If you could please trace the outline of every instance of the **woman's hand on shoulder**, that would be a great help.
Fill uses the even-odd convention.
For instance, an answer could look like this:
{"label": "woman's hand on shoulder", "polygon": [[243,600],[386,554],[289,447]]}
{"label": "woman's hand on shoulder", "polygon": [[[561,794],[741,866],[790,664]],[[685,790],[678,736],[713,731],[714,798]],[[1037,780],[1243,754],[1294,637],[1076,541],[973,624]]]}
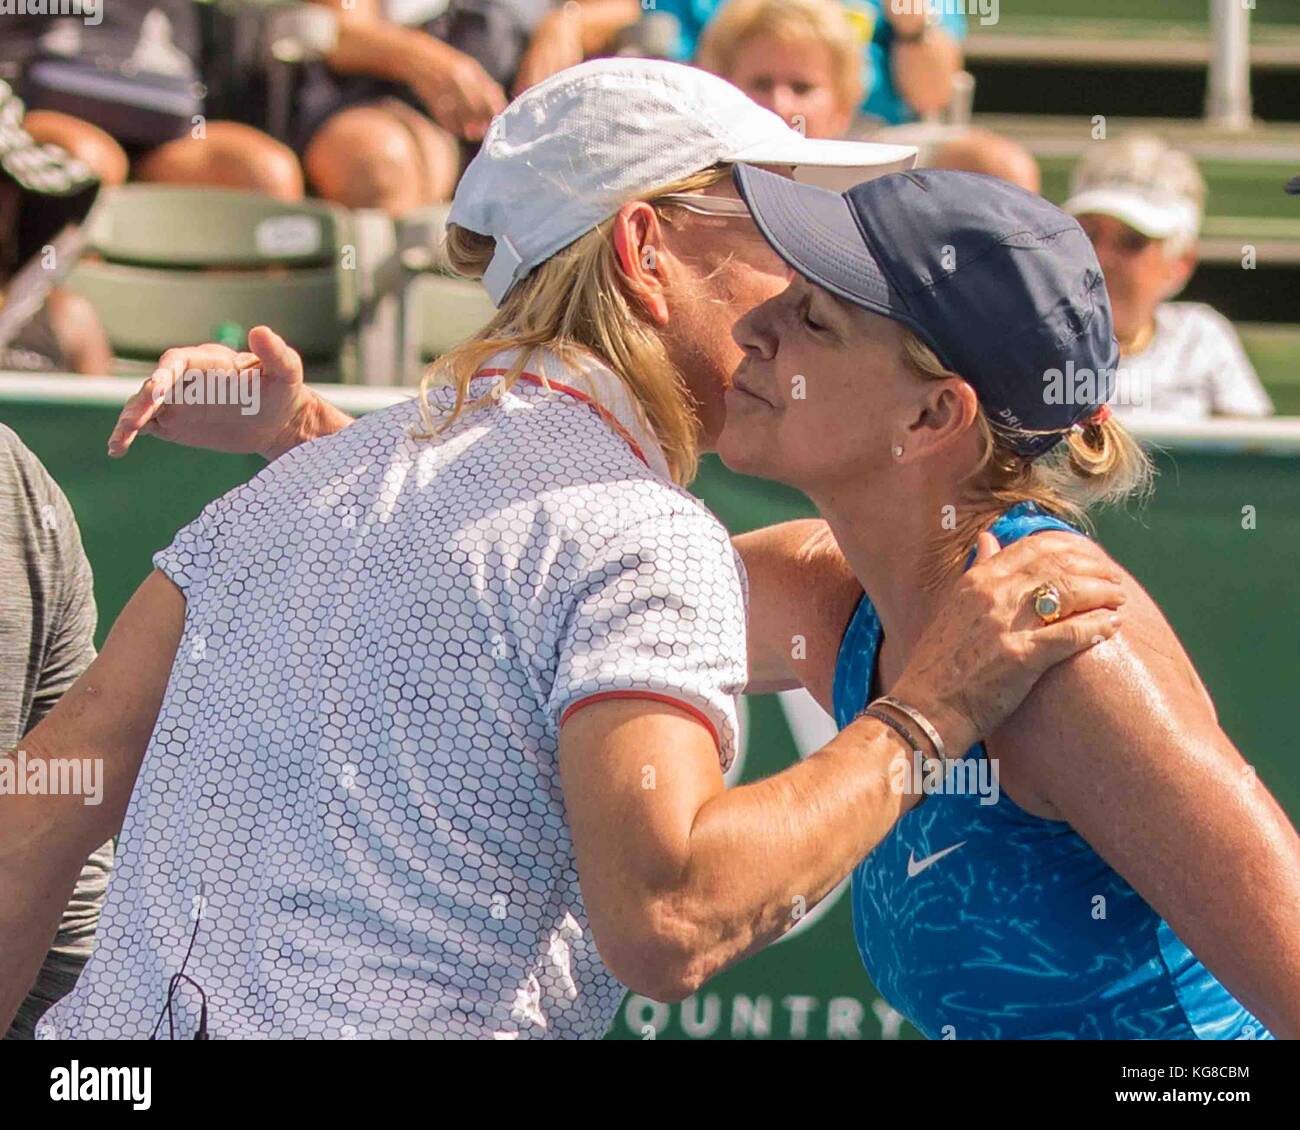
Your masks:
{"label": "woman's hand on shoulder", "polygon": [[[954,757],[993,732],[1017,709],[1048,670],[1110,638],[1118,629],[1124,596],[1121,570],[1099,546],[1075,534],[1048,532],[1023,539],[1002,550],[992,534],[980,534],[975,564],[959,578],[913,649],[906,668],[890,693],[927,713]],[[1059,593],[1062,615],[1055,623],[1044,623],[1033,610],[1033,592],[1039,585],[1051,582]]]}

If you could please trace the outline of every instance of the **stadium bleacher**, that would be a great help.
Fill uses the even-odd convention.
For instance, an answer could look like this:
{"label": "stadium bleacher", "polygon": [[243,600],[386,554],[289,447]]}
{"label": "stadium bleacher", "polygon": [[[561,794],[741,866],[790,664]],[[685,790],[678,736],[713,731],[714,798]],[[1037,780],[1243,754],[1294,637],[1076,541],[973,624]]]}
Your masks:
{"label": "stadium bleacher", "polygon": [[355,220],[345,209],[317,201],[286,204],[256,193],[130,183],[105,192],[89,222],[90,249],[97,255],[77,265],[67,284],[93,303],[105,325],[119,372],[151,371],[160,353],[175,344],[213,339],[223,323],[245,329],[261,322],[274,324],[310,362],[317,380],[337,380],[356,371],[351,355],[358,317],[357,273],[344,252],[355,245]]}
{"label": "stadium bleacher", "polygon": [[[92,226],[92,243],[101,260],[80,265],[71,285],[102,308],[121,372],[137,371],[169,343],[211,337],[215,326],[274,321],[309,358],[314,379],[378,384],[413,384],[422,366],[483,322],[492,310],[478,283],[452,278],[438,248],[446,208],[434,207],[394,222],[320,203],[277,204],[234,193],[134,186],[105,195]],[[1281,413],[1300,411],[1300,326],[1291,296],[1300,292],[1300,206],[1281,191],[1300,151],[1300,121],[1266,120],[1245,134],[1212,129],[1200,116],[1170,117],[1164,80],[1172,66],[1203,77],[1210,47],[1207,0],[1092,3],[1084,16],[1070,0],[1028,0],[985,25],[971,4],[966,60],[977,81],[974,122],[1023,142],[1041,162],[1044,195],[1059,203],[1065,198],[1070,166],[1095,135],[1094,109],[1107,84],[1081,80],[1082,68],[1106,67],[1146,74],[1151,95],[1132,116],[1108,117],[1104,127],[1110,135],[1131,127],[1154,129],[1197,157],[1209,185],[1200,267],[1186,297],[1209,302],[1244,324],[1242,337]],[[234,83],[233,62],[288,67],[315,51],[311,33],[268,46],[269,18],[299,12],[302,4],[220,2],[204,4],[209,34],[226,48],[215,95]],[[1300,90],[1300,11],[1265,4],[1252,14],[1252,71],[1284,75],[1292,92]],[[1009,114],[982,109],[1001,72],[1032,66],[1036,88],[1066,99],[1067,113],[1044,113],[1039,98]],[[1256,257],[1253,278],[1241,266],[1248,250]],[[266,98],[266,66],[255,90]],[[298,250],[293,240],[309,239],[311,251]],[[166,314],[141,319],[143,309]]]}
{"label": "stadium bleacher", "polygon": [[[1212,52],[1207,2],[1201,0],[1092,0],[1085,6],[1069,0],[1018,0],[1014,5],[998,6],[996,23],[982,24],[977,14],[970,15],[966,56],[969,63],[1028,62],[1068,67],[1098,64],[1151,66],[1174,65],[1204,68]],[[1261,4],[1252,9],[1251,68],[1300,71],[1300,26],[1294,6]]]}

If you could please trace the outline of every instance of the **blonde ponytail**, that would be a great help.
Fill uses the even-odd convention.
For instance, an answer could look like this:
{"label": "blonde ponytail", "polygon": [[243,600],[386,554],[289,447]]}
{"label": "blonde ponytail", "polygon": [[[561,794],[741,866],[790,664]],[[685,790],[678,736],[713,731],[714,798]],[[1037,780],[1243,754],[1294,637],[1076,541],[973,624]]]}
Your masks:
{"label": "blonde ponytail", "polygon": [[[1068,433],[1065,439],[1067,479],[1058,488],[1083,510],[1124,500],[1134,494],[1143,496],[1150,492],[1153,475],[1152,462],[1129,431],[1112,416],[1097,424],[1087,424]],[[1057,470],[1049,465],[1048,470]]]}

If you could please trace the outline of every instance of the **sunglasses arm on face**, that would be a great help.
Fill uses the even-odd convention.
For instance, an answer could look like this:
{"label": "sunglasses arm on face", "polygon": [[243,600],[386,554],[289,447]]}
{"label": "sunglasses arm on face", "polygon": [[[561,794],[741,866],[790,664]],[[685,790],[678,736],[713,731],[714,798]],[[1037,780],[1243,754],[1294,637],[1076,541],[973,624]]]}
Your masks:
{"label": "sunglasses arm on face", "polygon": [[744,201],[737,198],[707,196],[685,193],[670,193],[655,198],[654,203],[672,203],[697,214],[713,216],[749,216],[749,210]]}

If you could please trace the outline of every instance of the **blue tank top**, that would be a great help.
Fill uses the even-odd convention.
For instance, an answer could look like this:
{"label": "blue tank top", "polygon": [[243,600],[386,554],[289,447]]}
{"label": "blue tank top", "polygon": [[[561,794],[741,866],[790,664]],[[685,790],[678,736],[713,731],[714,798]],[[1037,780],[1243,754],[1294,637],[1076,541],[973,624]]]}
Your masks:
{"label": "blue tank top", "polygon": [[[868,974],[883,997],[929,1038],[986,1039],[1272,1039],[1271,1034],[1231,996],[1149,905],[1066,823],[1033,816],[988,783],[990,766],[981,743],[966,753],[955,788],[931,795],[904,816],[851,876],[854,936]],[[882,627],[870,599],[863,597],[844,635],[834,676],[833,705],[838,726],[846,726],[870,699]],[[1045,529],[1079,531],[1027,503],[1008,510],[990,529],[1003,546]]]}

